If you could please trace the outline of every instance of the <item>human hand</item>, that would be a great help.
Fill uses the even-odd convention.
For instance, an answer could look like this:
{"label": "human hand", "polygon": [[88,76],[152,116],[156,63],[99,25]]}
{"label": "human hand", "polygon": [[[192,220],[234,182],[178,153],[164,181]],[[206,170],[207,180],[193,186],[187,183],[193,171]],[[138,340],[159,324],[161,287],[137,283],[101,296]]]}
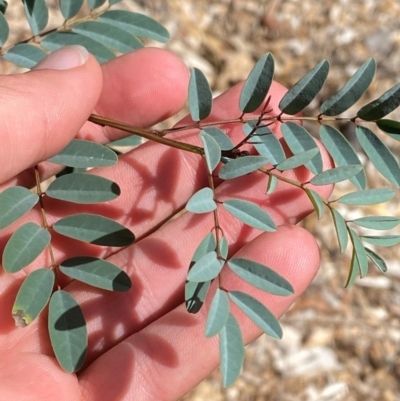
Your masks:
{"label": "human hand", "polygon": [[[183,207],[191,195],[206,184],[206,174],[199,156],[149,142],[121,157],[117,166],[92,171],[115,181],[121,188],[122,195],[110,203],[91,206],[91,210],[119,221],[134,232],[138,239],[135,244],[117,253],[112,249],[77,243],[51,232],[56,261],[83,254],[106,258],[126,271],[132,279],[132,289],[126,293],[105,292],[75,281],[62,283],[81,305],[88,326],[89,342],[87,361],[83,370],[76,375],[64,372],[55,360],[48,337],[46,312],[26,328],[16,328],[11,315],[12,304],[25,273],[49,264],[46,252],[27,268],[13,276],[0,271],[0,401],[44,400],[75,401],[175,400],[191,389],[219,364],[216,338],[208,339],[203,335],[207,305],[196,315],[187,314],[183,301],[185,277],[194,250],[213,224],[210,216],[185,214],[163,226],[167,220]],[[11,185],[33,186],[34,181],[31,167],[57,153],[75,136],[105,143],[123,136],[119,131],[85,122],[91,112],[139,126],[150,126],[176,113],[186,101],[188,71],[181,61],[168,52],[157,49],[142,49],[116,59],[100,67],[91,55],[80,67],[60,70],[60,60],[69,57],[81,62],[85,57],[70,54],[71,49],[55,53],[35,70],[24,75],[0,77],[0,125],[2,170],[0,174],[0,191]],[[302,190],[281,183],[273,196],[265,197],[266,175],[256,173],[219,185],[218,197],[235,196],[255,201],[266,209],[280,228],[274,233],[262,233],[244,225],[221,210],[220,221],[231,244],[230,255],[252,259],[269,266],[287,279],[296,290],[293,296],[281,297],[268,294],[253,288],[228,271],[223,274],[225,288],[244,290],[262,301],[279,318],[311,282],[319,266],[319,251],[313,236],[294,224],[313,209]],[[216,99],[211,119],[219,120],[238,117],[239,84]],[[46,197],[45,202],[49,225],[66,214],[89,211],[87,206],[62,203]],[[16,227],[27,221],[41,222],[40,211],[35,208],[16,223],[0,233],[0,249],[4,249],[5,243]],[[261,331],[238,310],[233,309],[240,323],[246,344],[259,336]],[[285,89],[275,82],[269,92],[274,113]],[[241,126],[226,126],[233,141],[242,139]],[[41,177],[54,174],[54,165],[44,162],[40,166]],[[305,169],[287,173],[299,180],[307,181],[310,177]],[[196,141],[196,131],[172,136],[179,140]],[[320,186],[319,193],[326,197],[332,189]],[[329,166],[329,159],[324,152],[325,166]]]}

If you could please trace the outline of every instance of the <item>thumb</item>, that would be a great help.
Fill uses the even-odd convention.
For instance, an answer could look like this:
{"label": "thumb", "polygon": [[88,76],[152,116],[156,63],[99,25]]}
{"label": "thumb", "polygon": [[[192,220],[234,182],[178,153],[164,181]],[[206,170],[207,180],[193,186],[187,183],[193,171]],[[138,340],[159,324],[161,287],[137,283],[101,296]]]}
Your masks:
{"label": "thumb", "polygon": [[102,74],[100,64],[81,46],[68,46],[50,54],[37,65],[34,70],[24,74],[0,76],[0,158],[1,162],[0,183],[6,181],[27,168],[54,155],[71,141],[85,122],[95,106],[100,95],[102,87]]}

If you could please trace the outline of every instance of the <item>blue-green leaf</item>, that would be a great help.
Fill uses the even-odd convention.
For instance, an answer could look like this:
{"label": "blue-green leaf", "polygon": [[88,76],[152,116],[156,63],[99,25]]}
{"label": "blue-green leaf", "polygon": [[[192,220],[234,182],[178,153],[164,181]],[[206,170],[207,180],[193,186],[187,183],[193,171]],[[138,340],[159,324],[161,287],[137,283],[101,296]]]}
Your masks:
{"label": "blue-green leaf", "polygon": [[5,270],[10,273],[14,273],[19,271],[35,260],[43,251],[49,243],[51,238],[50,233],[36,224],[29,222],[18,228],[13,234],[7,243],[4,250],[2,263]]}
{"label": "blue-green leaf", "polygon": [[393,154],[387,147],[372,131],[365,127],[359,126],[356,129],[356,135],[361,146],[378,171],[390,182],[398,188],[400,188],[400,167]]}
{"label": "blue-green leaf", "polygon": [[234,316],[230,312],[228,320],[222,329],[219,334],[219,348],[222,378],[224,387],[227,387],[234,383],[240,373],[243,364],[245,351],[244,350],[243,340],[240,327]]}
{"label": "blue-green leaf", "polygon": [[361,236],[360,238],[364,241],[371,244],[378,246],[390,247],[396,245],[400,243],[400,235],[388,235],[384,236]]}
{"label": "blue-green leaf", "polygon": [[280,325],[276,317],[260,302],[256,299],[245,293],[238,291],[232,291],[228,293],[230,298],[255,324],[256,324],[268,335],[274,338],[278,339],[282,338],[282,330]]}
{"label": "blue-green leaf", "polygon": [[[309,134],[307,130],[300,125],[296,123],[290,122],[282,124],[281,128],[282,134],[287,144],[294,155],[298,154],[311,149],[319,149],[313,137]],[[323,168],[322,157],[319,151],[318,154],[308,162],[304,164],[309,170],[315,174],[322,172]]]}
{"label": "blue-green leaf", "polygon": [[278,179],[276,176],[272,175],[269,176],[268,184],[266,192],[266,194],[272,194],[275,190],[277,187],[278,183]]}
{"label": "blue-green leaf", "polygon": [[358,218],[351,221],[360,226],[372,229],[380,230],[384,230],[391,229],[397,226],[400,222],[400,218],[389,216],[371,216],[367,217]]}
{"label": "blue-green leaf", "polygon": [[102,177],[94,175],[82,173],[74,173],[61,176],[51,183],[46,192],[46,195],[52,198],[78,203],[86,204],[111,201],[120,195],[120,188],[116,183]]}
{"label": "blue-green leaf", "polygon": [[0,0],[0,12],[4,14],[5,14],[8,4],[7,1],[3,0]]}
{"label": "blue-green leaf", "polygon": [[125,292],[131,288],[131,281],[128,275],[118,267],[113,264],[102,259],[86,256],[81,256],[68,259],[64,261],[60,264],[60,271],[70,277],[95,287],[112,291]]}
{"label": "blue-green leaf", "polygon": [[277,165],[275,166],[277,170],[282,171],[293,169],[304,165],[314,158],[315,156],[319,154],[319,149],[317,148],[313,148],[297,154],[288,158]]}
{"label": "blue-green leaf", "polygon": [[220,169],[219,173],[219,177],[224,180],[236,178],[250,173],[265,165],[268,161],[265,157],[259,156],[244,156],[231,160]]}
{"label": "blue-green leaf", "polygon": [[21,67],[28,68],[32,68],[45,57],[46,57],[47,53],[38,47],[33,45],[24,43],[20,43],[10,48],[3,56],[7,60]]}
{"label": "blue-green leaf", "polygon": [[[276,165],[285,160],[285,154],[283,150],[282,146],[280,142],[275,136],[272,131],[268,127],[264,125],[260,125],[256,130],[253,137],[248,143],[251,143],[255,147],[259,154],[267,159],[272,165]],[[245,134],[249,135],[252,131],[254,127],[254,123],[248,122],[243,127]]]}
{"label": "blue-green leaf", "polygon": [[207,213],[216,210],[217,206],[214,200],[214,194],[211,188],[207,187],[196,192],[189,200],[186,205],[187,210],[193,213]]}
{"label": "blue-green leaf", "polygon": [[92,141],[74,139],[61,151],[57,155],[52,157],[47,161],[71,167],[82,168],[109,166],[116,164],[118,160],[116,153],[107,147]]}
{"label": "blue-green leaf", "polygon": [[226,292],[217,288],[210,307],[205,328],[205,337],[211,337],[219,333],[223,327],[226,323],[229,317],[229,300]]}
{"label": "blue-green leaf", "polygon": [[45,28],[48,22],[49,15],[47,6],[45,0],[23,0],[24,7],[28,22],[31,28],[33,35],[36,36]]}
{"label": "blue-green leaf", "polygon": [[352,192],[347,194],[340,197],[337,201],[343,204],[352,205],[369,205],[383,203],[393,198],[395,194],[394,190],[387,188],[377,188],[379,189],[374,189]]}
{"label": "blue-green leaf", "polygon": [[376,63],[374,59],[370,58],[363,64],[349,80],[339,91],[339,92],[331,97],[322,104],[320,110],[321,114],[324,114],[328,116],[335,116],[347,110],[357,102],[369,87],[374,77],[376,69]]}
{"label": "blue-green leaf", "polygon": [[276,224],[267,212],[266,212],[260,207],[252,202],[238,199],[230,199],[223,202],[223,205],[226,210],[241,221],[250,226],[258,229],[270,232],[276,231]]}
{"label": "blue-green leaf", "polygon": [[209,127],[202,130],[202,132],[204,132],[212,137],[216,141],[218,145],[221,150],[231,150],[234,146],[233,142],[231,140],[221,129],[214,127]]}
{"label": "blue-green leaf", "polygon": [[269,90],[274,74],[274,60],[271,53],[267,53],[256,63],[245,82],[240,95],[239,106],[240,110],[244,113],[249,113],[255,111],[263,102]]}
{"label": "blue-green leaf", "polygon": [[2,12],[0,12],[0,47],[3,47],[8,38],[9,34],[9,28],[8,23]]}
{"label": "blue-green leaf", "polygon": [[397,141],[400,141],[400,122],[388,119],[382,119],[377,121],[376,122],[377,126],[386,134],[392,138]]}
{"label": "blue-green leaf", "polygon": [[77,33],[69,32],[53,32],[43,38],[41,45],[45,48],[51,51],[54,51],[68,45],[81,45],[85,47],[89,52],[93,54],[100,63],[103,63],[112,59],[115,58],[115,54],[106,46],[90,38]]}
{"label": "blue-green leaf", "polygon": [[188,281],[199,282],[205,282],[213,279],[218,276],[224,264],[217,258],[217,253],[214,251],[208,253],[199,259],[191,268],[188,273],[187,278]]}
{"label": "blue-green leaf", "polygon": [[310,183],[314,185],[324,185],[333,184],[338,182],[343,181],[352,177],[362,170],[362,165],[348,165],[346,166],[341,166],[328,170],[322,172],[318,174],[310,180]]}
{"label": "blue-green leaf", "polygon": [[81,8],[83,4],[84,0],[60,0],[60,9],[63,16],[66,20],[72,18],[76,15],[77,15]]}
{"label": "blue-green leaf", "polygon": [[149,17],[142,14],[121,10],[110,10],[99,16],[99,20],[117,26],[133,35],[144,38],[152,39],[156,41],[164,43],[168,41],[169,37],[169,33],[161,24]]}
{"label": "blue-green leaf", "polygon": [[104,45],[121,53],[126,53],[143,47],[143,43],[139,39],[116,26],[104,22],[94,21],[85,21],[72,27],[73,32],[90,38]]}
{"label": "blue-green leaf", "polygon": [[134,135],[130,135],[130,136],[117,140],[107,143],[107,146],[111,147],[126,146],[136,146],[141,144],[142,143],[142,139],[140,136]]}
{"label": "blue-green leaf", "polygon": [[360,273],[361,278],[366,276],[368,272],[368,264],[367,255],[364,247],[360,238],[357,233],[353,230],[349,229],[350,238],[353,245],[356,256],[358,262]]}
{"label": "blue-green leaf", "polygon": [[211,136],[202,130],[199,135],[204,147],[205,157],[209,173],[212,174],[213,170],[217,167],[221,159],[221,150],[216,140]]}
{"label": "blue-green leaf", "polygon": [[233,271],[244,280],[256,287],[273,294],[285,296],[294,294],[294,290],[289,282],[277,273],[268,267],[257,262],[241,258],[235,258],[228,261],[228,265],[231,269]]}
{"label": "blue-green leaf", "polygon": [[369,248],[365,248],[365,250],[369,259],[375,264],[380,271],[384,273],[387,272],[387,266],[384,260],[377,254],[370,249]]}
{"label": "blue-green leaf", "polygon": [[[322,125],[320,129],[320,138],[325,147],[332,157],[338,166],[353,165],[362,164],[351,145],[339,130],[333,127],[326,125]],[[357,174],[349,180],[360,189],[365,189],[367,182],[364,168]]]}
{"label": "blue-green leaf", "polygon": [[220,255],[223,260],[225,260],[227,259],[229,250],[229,246],[228,242],[225,237],[222,237],[219,242],[219,247]]}
{"label": "blue-green leaf", "polygon": [[378,120],[382,118],[388,114],[396,109],[400,104],[400,82],[393,87],[387,91],[379,98],[369,103],[363,107],[358,111],[357,116],[362,119],[368,121]]}
{"label": "blue-green leaf", "polygon": [[356,258],[356,253],[354,249],[353,250],[352,257],[351,261],[349,274],[345,286],[347,288],[351,287],[354,283],[358,276],[360,270],[357,257]]}
{"label": "blue-green leaf", "polygon": [[98,245],[122,247],[127,246],[133,243],[135,239],[134,234],[128,229],[114,220],[98,215],[86,213],[79,214],[73,215],[58,220],[53,226],[53,229],[60,234],[69,237],[82,241]]}
{"label": "blue-green leaf", "polygon": [[103,5],[106,1],[107,0],[88,0],[88,4],[91,9],[94,9],[99,7]]}
{"label": "blue-green leaf", "polygon": [[304,109],[308,105],[309,105],[321,89],[327,77],[329,70],[329,64],[327,60],[323,60],[303,77],[284,95],[279,104],[279,109],[284,113],[291,115],[298,113]]}
{"label": "blue-green leaf", "polygon": [[189,85],[188,101],[190,114],[193,121],[198,121],[202,120],[206,118],[210,115],[212,107],[212,93],[206,77],[202,72],[202,71],[196,68],[193,68],[190,78]]}
{"label": "blue-green leaf", "polygon": [[54,272],[46,268],[42,268],[34,271],[27,276],[18,291],[17,296],[12,309],[12,315],[15,320],[15,324],[20,327],[25,327],[31,323],[41,312],[47,304],[50,298],[52,292],[55,279]]}
{"label": "blue-green leaf", "polygon": [[68,293],[59,289],[51,296],[49,307],[49,316],[48,325],[51,343],[56,357],[59,363],[64,370],[70,373],[77,371],[82,367],[86,357],[88,338],[85,319],[80,307],[73,297]]}
{"label": "blue-green leaf", "polygon": [[319,219],[323,216],[324,212],[324,203],[322,198],[318,193],[311,189],[305,188],[304,190],[312,203],[315,210]]}
{"label": "blue-green leaf", "polygon": [[118,3],[122,1],[123,0],[108,0],[108,1],[110,5],[111,6]]}
{"label": "blue-green leaf", "polygon": [[0,230],[8,226],[24,215],[26,213],[39,201],[39,197],[27,189],[23,187],[15,186],[17,187],[10,187],[0,193]]}
{"label": "blue-green leaf", "polygon": [[341,253],[345,252],[348,242],[348,235],[347,226],[345,221],[340,213],[336,210],[332,208],[330,208],[335,227],[339,245]]}

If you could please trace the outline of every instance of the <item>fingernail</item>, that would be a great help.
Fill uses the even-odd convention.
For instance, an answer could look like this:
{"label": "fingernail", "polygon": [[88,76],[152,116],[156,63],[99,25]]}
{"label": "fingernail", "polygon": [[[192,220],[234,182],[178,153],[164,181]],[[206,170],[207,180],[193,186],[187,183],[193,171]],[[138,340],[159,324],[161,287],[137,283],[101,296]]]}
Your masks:
{"label": "fingernail", "polygon": [[62,48],[52,53],[47,56],[35,66],[34,70],[41,69],[46,69],[65,70],[81,66],[88,60],[89,54],[85,47],[78,45],[70,45]]}

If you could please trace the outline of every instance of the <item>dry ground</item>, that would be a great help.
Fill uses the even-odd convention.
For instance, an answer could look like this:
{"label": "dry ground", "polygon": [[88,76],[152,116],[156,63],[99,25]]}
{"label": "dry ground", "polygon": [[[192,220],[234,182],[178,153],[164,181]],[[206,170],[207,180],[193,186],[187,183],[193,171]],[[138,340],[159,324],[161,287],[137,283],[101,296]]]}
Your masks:
{"label": "dry ground", "polygon": [[[316,236],[321,247],[322,261],[320,272],[308,290],[291,310],[281,320],[284,330],[284,338],[280,341],[274,341],[264,336],[248,347],[243,373],[235,385],[228,389],[221,388],[219,371],[213,373],[181,400],[187,401],[232,400],[249,401],[273,400],[282,401],[371,401],[375,400],[392,401],[400,400],[400,272],[399,249],[384,249],[381,253],[388,260],[389,272],[384,276],[371,269],[370,276],[356,283],[353,288],[345,290],[344,285],[350,260],[350,253],[339,254],[331,221],[328,217],[318,222],[313,215],[301,223]],[[199,67],[206,73],[216,95],[247,76],[255,60],[268,51],[272,52],[276,61],[276,79],[289,87],[324,57],[331,62],[331,71],[326,86],[306,111],[310,115],[317,113],[318,107],[329,95],[340,88],[357,68],[369,57],[374,57],[378,64],[377,77],[360,104],[377,97],[400,80],[400,2],[396,0],[281,0],[218,0],[205,1],[163,0],[136,1],[124,0],[122,7],[145,12],[165,24],[173,36],[167,47],[181,56],[189,66]],[[345,213],[353,218],[362,214],[391,214],[400,216],[399,193],[395,200],[384,206],[380,205],[361,210],[354,208]],[[381,177],[374,173],[369,176],[370,187],[387,185]],[[386,141],[399,157],[399,143]],[[344,125],[342,128],[352,140],[352,126]],[[8,71],[10,66],[3,62],[2,71]],[[23,37],[24,30],[21,26],[17,37]],[[349,189],[341,186],[336,190],[340,193]],[[355,107],[346,114],[354,116]],[[400,119],[400,112],[395,112],[393,117]]]}

